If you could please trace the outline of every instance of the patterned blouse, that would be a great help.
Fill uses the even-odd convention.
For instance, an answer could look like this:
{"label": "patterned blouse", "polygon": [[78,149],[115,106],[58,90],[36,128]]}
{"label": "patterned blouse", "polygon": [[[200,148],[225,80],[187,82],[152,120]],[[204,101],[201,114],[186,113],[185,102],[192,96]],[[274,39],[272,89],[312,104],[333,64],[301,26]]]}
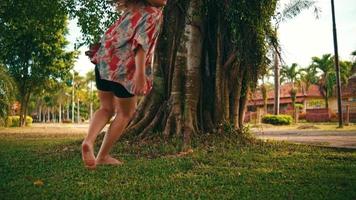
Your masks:
{"label": "patterned blouse", "polygon": [[140,44],[141,45],[146,54],[145,67],[146,87],[145,92],[146,95],[151,91],[153,83],[153,70],[151,64],[155,47],[162,22],[162,10],[163,9],[151,6],[143,6],[134,11],[127,9],[119,19],[112,25],[108,29],[101,39],[99,49],[92,57],[91,61],[97,65],[101,79],[117,82],[123,85],[129,92],[133,94],[132,87],[132,81],[135,70],[135,53]]}

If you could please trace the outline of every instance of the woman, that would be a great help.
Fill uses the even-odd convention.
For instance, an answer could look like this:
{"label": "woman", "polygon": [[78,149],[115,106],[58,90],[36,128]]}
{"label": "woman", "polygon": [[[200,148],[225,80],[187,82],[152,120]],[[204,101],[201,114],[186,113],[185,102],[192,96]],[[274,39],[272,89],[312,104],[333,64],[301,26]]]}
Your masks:
{"label": "woman", "polygon": [[[102,38],[98,47],[93,47],[86,53],[95,65],[96,82],[100,103],[100,107],[94,114],[89,127],[88,133],[82,144],[82,157],[85,166],[89,169],[95,169],[97,165],[103,164],[116,165],[123,164],[120,160],[113,158],[109,153],[114,143],[117,141],[135,113],[137,101],[137,95],[146,95],[152,90],[152,73],[151,64],[152,56],[157,40],[160,27],[162,23],[162,8],[166,3],[167,0],[119,0],[114,1],[119,9],[124,9],[124,13],[121,16],[106,32]],[[97,136],[114,114],[116,114],[115,118],[110,125],[96,158],[94,154],[94,143]]]}

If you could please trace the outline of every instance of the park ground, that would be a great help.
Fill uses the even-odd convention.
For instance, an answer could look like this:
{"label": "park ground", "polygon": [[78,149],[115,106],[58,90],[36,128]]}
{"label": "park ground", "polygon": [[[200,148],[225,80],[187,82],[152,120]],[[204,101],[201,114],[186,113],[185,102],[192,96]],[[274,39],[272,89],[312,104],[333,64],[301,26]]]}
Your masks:
{"label": "park ground", "polygon": [[[166,143],[159,139],[154,139],[143,142],[134,142],[124,139],[118,143],[113,151],[113,155],[122,159],[125,163],[120,167],[100,166],[94,171],[88,171],[83,167],[80,154],[80,144],[88,125],[39,125],[35,124],[31,127],[21,128],[0,128],[0,189],[1,199],[356,199],[356,150],[351,148],[337,148],[323,147],[319,145],[334,146],[329,143],[310,142],[315,146],[303,144],[294,144],[281,141],[276,141],[279,135],[300,137],[308,134],[316,136],[325,132],[326,136],[339,134],[343,136],[354,135],[354,126],[346,127],[343,131],[335,128],[332,124],[315,125],[307,127],[292,126],[288,127],[256,126],[252,128],[254,135],[263,140],[256,140],[246,136],[242,137],[232,133],[221,135],[205,135],[193,141],[192,152],[186,153],[179,152],[176,142]],[[261,136],[271,136],[265,139]],[[103,139],[101,134],[98,140]]]}
{"label": "park ground", "polygon": [[276,126],[264,124],[256,125],[251,125],[253,131],[258,139],[267,140],[274,140],[285,141],[293,143],[310,144],[310,145],[340,148],[345,148],[356,149],[356,124],[350,124],[342,128],[338,128],[338,123],[300,123],[287,126]]}

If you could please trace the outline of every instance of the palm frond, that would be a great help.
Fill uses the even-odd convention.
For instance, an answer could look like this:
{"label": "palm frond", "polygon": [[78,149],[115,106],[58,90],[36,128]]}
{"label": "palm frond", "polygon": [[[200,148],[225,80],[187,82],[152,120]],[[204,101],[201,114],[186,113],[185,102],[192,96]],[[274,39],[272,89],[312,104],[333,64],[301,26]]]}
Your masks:
{"label": "palm frond", "polygon": [[286,4],[285,6],[281,13],[281,21],[284,21],[288,19],[291,19],[298,15],[304,10],[309,9],[313,7],[314,8],[313,10],[316,18],[319,18],[319,13],[320,15],[321,9],[316,5],[316,1],[310,0],[293,0]]}

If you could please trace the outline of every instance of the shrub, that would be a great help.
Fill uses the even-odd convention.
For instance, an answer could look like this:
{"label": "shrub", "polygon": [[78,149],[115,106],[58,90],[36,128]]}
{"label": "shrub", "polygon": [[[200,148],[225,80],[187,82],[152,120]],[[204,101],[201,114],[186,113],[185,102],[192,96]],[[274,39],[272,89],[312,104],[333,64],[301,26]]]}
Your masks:
{"label": "shrub", "polygon": [[300,111],[304,108],[304,105],[299,103],[296,103],[295,106],[295,108],[299,108],[299,112]]}
{"label": "shrub", "polygon": [[[8,116],[5,121],[5,126],[8,127],[19,127],[20,125],[20,116]],[[33,121],[33,118],[30,116],[26,116],[25,123],[26,126],[31,126]]]}
{"label": "shrub", "polygon": [[12,122],[9,127],[19,127],[20,125],[20,117],[18,116],[8,116],[12,118],[11,120]]}
{"label": "shrub", "polygon": [[6,117],[5,122],[5,127],[10,127],[12,124],[12,118],[13,117],[10,116]]}
{"label": "shrub", "polygon": [[287,125],[291,124],[292,120],[292,117],[289,115],[266,115],[262,118],[262,122],[264,123],[276,125]]}
{"label": "shrub", "polygon": [[33,118],[30,116],[26,116],[25,123],[26,126],[31,126],[33,121]]}

